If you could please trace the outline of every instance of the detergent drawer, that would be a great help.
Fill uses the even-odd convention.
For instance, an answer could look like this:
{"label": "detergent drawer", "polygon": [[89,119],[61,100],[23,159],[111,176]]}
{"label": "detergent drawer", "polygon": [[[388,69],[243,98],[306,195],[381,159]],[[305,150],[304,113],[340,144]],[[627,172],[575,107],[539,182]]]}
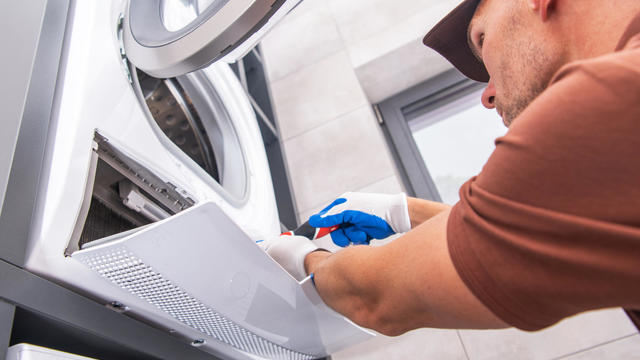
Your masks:
{"label": "detergent drawer", "polygon": [[[104,280],[136,296],[146,304],[145,312],[151,312],[156,323],[174,329],[182,336],[194,339],[194,344],[212,348],[229,347],[238,352],[269,359],[311,359],[321,357],[367,339],[374,334],[355,325],[323,304],[309,279],[298,282],[276,263],[259,247],[213,202],[206,202],[194,206],[173,216],[147,226],[136,232],[83,244],[82,249],[72,253],[72,258],[101,275]],[[135,315],[137,309],[133,307],[129,311]]]}

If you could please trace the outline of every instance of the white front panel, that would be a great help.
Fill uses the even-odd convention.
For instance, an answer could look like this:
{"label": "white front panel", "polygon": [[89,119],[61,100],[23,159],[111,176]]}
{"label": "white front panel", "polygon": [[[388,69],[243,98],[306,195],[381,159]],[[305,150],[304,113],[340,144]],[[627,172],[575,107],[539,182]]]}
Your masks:
{"label": "white front panel", "polygon": [[247,236],[213,203],[204,203],[124,238],[76,252],[72,257],[100,274],[112,283],[151,304],[154,317],[169,327],[173,319],[199,332],[207,342],[204,346],[215,346],[219,342],[237,349],[273,359],[311,359],[327,355],[355,342],[366,340],[373,334],[356,326],[324,305],[308,280],[301,285],[290,276]]}

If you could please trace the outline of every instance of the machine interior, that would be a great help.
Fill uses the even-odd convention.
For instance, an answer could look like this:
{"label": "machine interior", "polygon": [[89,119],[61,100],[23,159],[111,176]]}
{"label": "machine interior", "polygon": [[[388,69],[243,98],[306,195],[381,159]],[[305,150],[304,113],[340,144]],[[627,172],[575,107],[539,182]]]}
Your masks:
{"label": "machine interior", "polygon": [[73,235],[64,254],[69,255],[92,242],[136,229],[166,218],[190,207],[195,203],[186,193],[182,192],[169,182],[164,181],[147,169],[114,147],[106,138],[96,133],[94,140],[91,171],[86,189],[84,202]]}
{"label": "machine interior", "polygon": [[213,145],[205,126],[192,100],[176,78],[164,79],[158,79],[136,69],[139,83],[146,104],[158,126],[167,137],[219,183],[220,177]]}

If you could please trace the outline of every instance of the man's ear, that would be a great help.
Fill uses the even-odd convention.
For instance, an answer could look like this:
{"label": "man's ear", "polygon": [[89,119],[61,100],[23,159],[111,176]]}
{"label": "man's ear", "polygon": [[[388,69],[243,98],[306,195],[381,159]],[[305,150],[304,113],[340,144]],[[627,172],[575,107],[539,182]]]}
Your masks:
{"label": "man's ear", "polygon": [[556,4],[556,0],[527,0],[530,8],[534,11],[539,12],[542,21],[547,21],[549,17],[551,11],[555,8]]}

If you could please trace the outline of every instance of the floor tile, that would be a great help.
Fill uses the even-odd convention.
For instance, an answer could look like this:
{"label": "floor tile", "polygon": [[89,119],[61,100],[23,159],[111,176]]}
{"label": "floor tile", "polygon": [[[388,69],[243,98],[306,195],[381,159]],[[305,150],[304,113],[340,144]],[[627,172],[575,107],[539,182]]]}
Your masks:
{"label": "floor tile", "polygon": [[640,359],[640,335],[635,335],[628,337],[600,346],[565,357],[561,358],[563,360],[595,360]]}
{"label": "floor tile", "polygon": [[286,77],[271,83],[272,96],[282,137],[285,140],[324,124],[342,115],[368,104],[345,52],[341,51],[315,64],[304,68]]}
{"label": "floor tile", "polygon": [[583,314],[566,320],[549,329],[533,333],[524,332],[516,330],[461,331],[461,337],[471,360],[494,359],[551,359],[563,356],[631,334],[638,333],[636,329],[622,310],[618,309],[609,309]]}
{"label": "floor tile", "polygon": [[467,360],[465,353],[458,336],[455,330],[420,329],[394,338],[380,336],[351,348],[332,355],[332,360],[403,360],[407,359],[436,360]]}
{"label": "floor tile", "polygon": [[284,142],[292,184],[295,194],[296,201],[301,213],[322,206],[343,192],[360,188],[372,183],[389,177],[395,174],[395,168],[389,155],[387,145],[377,124],[371,108],[366,105],[320,127]]}
{"label": "floor tile", "polygon": [[343,43],[332,15],[325,0],[307,0],[298,5],[284,20],[272,29],[262,41],[263,56],[265,60],[268,77],[271,82],[278,80],[285,76],[312,64],[342,49]]}

